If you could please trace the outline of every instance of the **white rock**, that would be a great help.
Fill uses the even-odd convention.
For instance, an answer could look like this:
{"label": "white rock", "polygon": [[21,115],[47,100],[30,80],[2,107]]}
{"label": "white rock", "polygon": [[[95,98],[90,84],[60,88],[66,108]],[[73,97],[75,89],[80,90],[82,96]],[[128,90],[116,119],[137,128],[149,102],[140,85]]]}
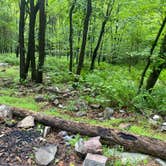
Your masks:
{"label": "white rock", "polygon": [[34,121],[34,117],[32,116],[28,116],[25,118],[17,124],[17,127],[22,128],[28,128],[36,126],[35,125]]}
{"label": "white rock", "polygon": [[13,114],[12,113],[11,108],[5,105],[0,105],[0,118],[5,118],[3,119],[7,118],[12,119]]}
{"label": "white rock", "polygon": [[152,119],[156,121],[162,120],[160,119],[162,118],[158,115],[154,115]]}
{"label": "white rock", "polygon": [[44,146],[38,149],[35,153],[35,159],[37,164],[46,166],[51,163],[54,159],[57,152],[57,146],[55,145],[46,145],[48,146]]}
{"label": "white rock", "polygon": [[83,163],[83,166],[106,166],[106,165],[108,158],[104,156],[100,155],[92,154],[88,153]]}

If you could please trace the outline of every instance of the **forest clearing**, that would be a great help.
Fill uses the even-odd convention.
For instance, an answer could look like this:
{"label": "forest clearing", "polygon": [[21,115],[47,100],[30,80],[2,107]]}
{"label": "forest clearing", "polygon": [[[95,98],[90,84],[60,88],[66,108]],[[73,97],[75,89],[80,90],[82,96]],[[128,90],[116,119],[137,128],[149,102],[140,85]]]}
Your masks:
{"label": "forest clearing", "polygon": [[34,166],[38,165],[65,166],[166,166],[166,27],[166,2],[158,0],[133,0],[129,1],[121,0],[88,0],[84,1],[70,0],[23,0],[1,0],[0,5],[2,10],[0,14],[0,136],[0,166]]}

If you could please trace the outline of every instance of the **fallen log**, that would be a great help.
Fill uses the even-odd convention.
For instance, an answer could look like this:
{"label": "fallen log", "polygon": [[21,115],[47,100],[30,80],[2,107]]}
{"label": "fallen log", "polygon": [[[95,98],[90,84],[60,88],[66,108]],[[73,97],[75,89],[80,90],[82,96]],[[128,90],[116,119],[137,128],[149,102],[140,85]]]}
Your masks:
{"label": "fallen log", "polygon": [[44,113],[38,113],[26,110],[13,107],[12,106],[13,115],[21,117],[25,117],[30,115],[34,117],[36,121],[52,127],[56,129],[59,129],[67,131],[75,134],[78,133],[82,135],[91,136],[101,136],[101,140],[107,142],[108,145],[117,144],[123,146],[125,149],[129,151],[142,153],[151,155],[155,157],[158,157],[162,159],[166,160],[166,142],[156,139],[143,136],[139,136],[134,134],[132,134],[118,130],[99,126],[94,126],[83,123],[66,120],[52,116],[43,114]]}

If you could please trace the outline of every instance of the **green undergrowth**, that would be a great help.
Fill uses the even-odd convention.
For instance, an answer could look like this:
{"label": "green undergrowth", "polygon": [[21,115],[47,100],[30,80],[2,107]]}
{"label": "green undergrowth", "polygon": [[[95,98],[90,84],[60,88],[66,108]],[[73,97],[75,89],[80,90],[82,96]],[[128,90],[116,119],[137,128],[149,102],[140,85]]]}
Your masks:
{"label": "green undergrowth", "polygon": [[[152,93],[150,94],[145,91],[141,91],[140,95],[136,95],[140,78],[143,68],[144,67],[139,65],[131,67],[131,73],[128,69],[128,66],[124,65],[114,65],[105,63],[101,63],[100,66],[97,66],[93,73],[88,71],[89,67],[89,63],[84,65],[81,77],[79,78],[80,82],[76,83],[77,88],[80,92],[80,98],[85,99],[89,103],[99,103],[105,106],[109,106],[119,108],[126,107],[130,109],[151,109],[157,111],[166,113],[166,104],[165,106],[166,100],[166,70],[163,70],[159,79]],[[57,84],[66,85],[73,85],[74,74],[69,74],[68,69],[68,62],[65,57],[60,59],[53,57],[48,57],[46,61],[46,65],[45,69],[47,73],[47,75],[51,77],[51,82],[56,86]],[[83,95],[83,91],[85,87],[91,87],[92,91],[91,95]],[[145,80],[146,83],[147,76]],[[148,71],[148,75],[150,71]]]}
{"label": "green undergrowth", "polygon": [[[166,114],[166,74],[166,70],[163,71],[151,95],[146,92],[147,91],[142,91],[140,95],[136,95],[138,85],[140,77],[143,67],[138,65],[132,67],[131,72],[128,71],[128,66],[124,65],[114,65],[102,63],[92,72],[88,72],[88,67],[89,63],[86,63],[82,72],[82,75],[79,79],[79,83],[77,83],[77,90],[79,93],[78,99],[85,100],[88,104],[95,103],[100,104],[104,107],[109,106],[118,109],[124,108],[128,111],[135,111],[135,108],[142,110],[145,114],[149,115],[153,113],[161,113]],[[7,68],[5,72],[2,72],[3,68],[0,68],[0,78],[10,79],[15,82],[9,88],[5,87],[0,87],[0,104],[4,104],[12,106],[24,108],[30,110],[37,111],[41,111],[42,104],[37,104],[34,100],[34,96],[27,96],[20,98],[15,96],[14,93],[19,90],[15,87],[18,83],[19,79],[19,73],[18,60],[13,53],[12,55],[0,55],[0,62],[5,62],[10,64],[11,66]],[[55,86],[60,85],[60,87],[65,88],[73,86],[74,74],[69,74],[68,69],[68,62],[65,57],[60,59],[53,57],[46,57],[45,74],[45,84],[47,84],[48,78],[50,76],[51,86]],[[127,123],[132,119],[119,119],[104,121],[100,121],[92,119],[84,118],[79,118],[71,117],[64,112],[54,109],[46,110],[45,113],[54,116],[62,118],[68,120],[87,123],[92,125],[96,125],[108,127],[118,128],[120,123]],[[151,129],[147,119],[143,119],[141,115],[138,122],[132,123],[132,127],[127,131],[139,135],[143,135],[164,140],[166,140],[166,135],[155,130]],[[75,106],[69,102],[69,105],[65,105],[68,111],[73,111],[72,107]],[[91,94],[85,94],[84,91],[85,88],[91,88]]]}
{"label": "green undergrowth", "polygon": [[[39,105],[35,103],[34,99],[31,97],[18,98],[13,96],[14,97],[5,95],[4,96],[0,96],[0,102],[1,104],[5,104],[11,106],[22,108],[29,109],[29,110],[38,111],[40,110],[40,106]],[[1,94],[1,90],[0,92]]]}

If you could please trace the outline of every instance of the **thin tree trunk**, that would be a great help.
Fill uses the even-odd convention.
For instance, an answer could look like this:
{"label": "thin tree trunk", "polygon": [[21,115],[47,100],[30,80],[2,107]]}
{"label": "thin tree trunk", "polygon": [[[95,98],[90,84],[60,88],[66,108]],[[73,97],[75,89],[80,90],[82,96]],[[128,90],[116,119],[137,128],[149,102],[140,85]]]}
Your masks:
{"label": "thin tree trunk", "polygon": [[69,14],[70,29],[69,41],[70,53],[70,60],[69,67],[69,71],[72,72],[73,62],[73,13],[75,6],[76,0],[73,0],[72,6],[71,6]]}
{"label": "thin tree trunk", "polygon": [[[110,2],[108,3],[107,8],[107,9],[104,21],[103,22],[101,28],[100,33],[97,44],[94,50],[91,63],[90,70],[93,70],[95,66],[95,61],[97,56],[98,50],[102,41],[102,37],[103,37],[105,31],[105,27],[111,14],[111,12],[113,8],[114,0],[112,4]],[[111,6],[112,5],[112,8]]]}
{"label": "thin tree trunk", "polygon": [[77,68],[76,74],[79,75],[81,74],[82,67],[83,67],[85,52],[86,45],[87,39],[88,30],[90,18],[92,10],[92,4],[91,0],[87,0],[87,12],[84,22],[83,35],[82,40],[82,44],[80,52],[79,60]]}
{"label": "thin tree trunk", "polygon": [[37,75],[36,82],[38,83],[42,83],[43,79],[43,71],[45,56],[45,38],[46,24],[46,20],[45,5],[45,0],[39,0],[41,1],[39,9],[39,60],[38,64]]}
{"label": "thin tree trunk", "polygon": [[149,90],[147,91],[151,92],[157,81],[163,68],[165,68],[166,66],[166,34],[165,34],[161,47],[159,55],[159,58],[162,58],[164,61],[160,64],[158,66],[154,67],[147,81],[146,90]]}
{"label": "thin tree trunk", "polygon": [[20,5],[20,13],[19,28],[19,43],[18,50],[20,51],[18,51],[20,54],[20,81],[23,80],[27,79],[26,78],[25,69],[25,53],[24,40],[24,36],[25,20],[25,8],[26,4],[25,0],[21,0]]}
{"label": "thin tree trunk", "polygon": [[147,59],[147,63],[141,75],[141,77],[139,85],[137,94],[139,94],[143,85],[145,76],[148,69],[151,63],[151,57],[156,46],[160,36],[163,30],[166,23],[166,17],[165,17],[161,26],[154,42],[150,51],[150,54]]}

